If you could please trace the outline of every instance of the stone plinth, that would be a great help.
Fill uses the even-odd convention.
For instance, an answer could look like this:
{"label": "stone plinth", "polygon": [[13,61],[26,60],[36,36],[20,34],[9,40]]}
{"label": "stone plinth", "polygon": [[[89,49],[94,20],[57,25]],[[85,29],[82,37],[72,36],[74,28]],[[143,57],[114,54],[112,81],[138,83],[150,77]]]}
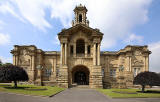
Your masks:
{"label": "stone plinth", "polygon": [[66,66],[61,66],[59,71],[58,78],[57,82],[58,80],[58,86],[61,87],[68,88],[68,67]]}
{"label": "stone plinth", "polygon": [[93,88],[103,88],[102,83],[102,77],[101,66],[94,66],[91,73],[90,80],[90,87]]}

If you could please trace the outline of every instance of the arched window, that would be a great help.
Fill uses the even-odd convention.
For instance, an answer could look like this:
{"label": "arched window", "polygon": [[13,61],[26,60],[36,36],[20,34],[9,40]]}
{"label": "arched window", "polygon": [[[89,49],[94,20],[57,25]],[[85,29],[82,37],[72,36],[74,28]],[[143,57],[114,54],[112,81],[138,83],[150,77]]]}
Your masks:
{"label": "arched window", "polygon": [[83,15],[79,14],[79,22],[82,22],[82,16]]}
{"label": "arched window", "polygon": [[84,54],[85,52],[85,43],[83,39],[79,39],[78,41],[77,39],[76,46],[76,53],[79,54]]}

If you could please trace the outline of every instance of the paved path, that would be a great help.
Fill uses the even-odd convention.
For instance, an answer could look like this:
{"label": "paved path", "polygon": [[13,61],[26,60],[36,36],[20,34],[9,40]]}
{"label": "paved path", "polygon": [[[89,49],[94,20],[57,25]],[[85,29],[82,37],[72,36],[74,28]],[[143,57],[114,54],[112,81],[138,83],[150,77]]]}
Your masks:
{"label": "paved path", "polygon": [[87,89],[71,88],[73,89],[68,89],[50,98],[46,97],[42,97],[38,96],[39,97],[23,95],[12,94],[4,93],[0,92],[0,102],[160,102],[160,98],[136,98],[120,99],[113,99],[109,98],[106,96],[92,89]]}
{"label": "paved path", "polygon": [[23,95],[18,94],[6,93],[0,92],[0,102],[50,102],[48,97],[33,96]]}
{"label": "paved path", "polygon": [[110,102],[110,99],[108,98],[104,95],[92,89],[86,89],[72,88],[73,89],[69,89],[51,98],[53,101],[54,102]]}

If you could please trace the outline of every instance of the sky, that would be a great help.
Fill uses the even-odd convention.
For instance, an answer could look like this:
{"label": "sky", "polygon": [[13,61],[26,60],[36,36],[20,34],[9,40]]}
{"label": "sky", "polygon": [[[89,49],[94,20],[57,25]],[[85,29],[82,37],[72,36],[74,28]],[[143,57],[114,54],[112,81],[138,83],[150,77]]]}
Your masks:
{"label": "sky", "polygon": [[74,14],[73,10],[75,6],[81,4],[86,6],[88,10],[87,14],[87,18],[90,22],[89,26],[93,28],[98,28],[104,35],[101,45],[101,51],[117,51],[123,48],[128,45],[148,45],[149,50],[153,52],[150,56],[150,66],[149,71],[160,72],[160,27],[160,0],[93,0],[76,0],[0,0],[0,58],[3,63],[12,62],[12,56],[10,52],[13,48],[14,45],[36,45],[40,49],[47,51],[60,51],[60,47],[57,35],[63,28],[67,28],[71,27],[71,22],[74,18]]}

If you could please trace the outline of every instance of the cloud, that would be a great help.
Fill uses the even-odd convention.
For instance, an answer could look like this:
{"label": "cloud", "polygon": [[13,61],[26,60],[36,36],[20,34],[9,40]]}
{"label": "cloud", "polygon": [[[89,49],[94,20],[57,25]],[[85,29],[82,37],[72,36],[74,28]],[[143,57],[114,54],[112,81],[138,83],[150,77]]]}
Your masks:
{"label": "cloud", "polygon": [[4,13],[9,13],[23,22],[26,23],[26,21],[30,22],[31,24],[41,30],[45,31],[47,29],[45,28],[50,28],[51,26],[47,20],[45,19],[46,9],[50,7],[51,3],[49,2],[52,0],[8,0],[6,1],[1,3],[0,8],[0,12],[6,14]]}
{"label": "cloud", "polygon": [[104,49],[112,47],[115,45],[116,45],[116,41],[120,39],[124,39],[125,36],[129,34],[134,27],[140,24],[144,24],[148,19],[147,15],[148,13],[148,8],[151,3],[151,0],[96,0],[93,2],[90,0],[89,0],[87,5],[86,3],[86,5],[88,8],[88,19],[90,20],[90,24],[91,26],[100,28],[100,29],[104,34],[104,38],[102,44],[102,49]]}
{"label": "cloud", "polygon": [[54,40],[51,42],[55,45],[60,45],[60,40],[59,42],[58,36],[55,36]]}
{"label": "cloud", "polygon": [[12,63],[12,58],[8,58],[1,56],[0,57],[0,61],[1,59],[2,63]]}
{"label": "cloud", "polygon": [[32,24],[36,27],[44,31],[46,30],[44,29],[49,27],[50,28],[51,26],[45,18],[45,10],[49,7],[50,3],[50,0],[10,0],[18,6],[19,10],[20,11],[22,16]]}
{"label": "cloud", "polygon": [[3,27],[1,26],[4,25],[4,22],[0,20],[0,31]]}
{"label": "cloud", "polygon": [[0,45],[5,45],[9,43],[10,43],[10,36],[7,34],[0,33]]}
{"label": "cloud", "polygon": [[12,14],[13,16],[24,22],[26,22],[16,13],[14,8],[13,5],[12,5],[8,2],[6,2],[1,5],[0,6],[0,12],[5,14],[8,13]]}
{"label": "cloud", "polygon": [[150,69],[151,71],[160,72],[160,62],[159,64],[160,58],[160,41],[158,42],[154,42],[156,43],[149,44],[149,48],[152,52],[152,54],[150,56]]}
{"label": "cloud", "polygon": [[125,43],[130,44],[142,44],[143,40],[143,36],[140,36],[133,33],[134,34],[130,34],[124,41]]}
{"label": "cloud", "polygon": [[75,6],[81,4],[86,6],[88,10],[87,17],[88,18],[90,22],[90,26],[94,28],[99,28],[104,34],[104,35],[101,48],[104,49],[112,47],[117,44],[117,40],[121,40],[120,39],[124,40],[124,37],[129,34],[132,33],[132,30],[135,26],[146,23],[148,20],[148,9],[150,5],[152,2],[152,0],[94,0],[94,3],[93,0],[9,0],[13,3],[12,4],[16,5],[20,12],[20,14],[24,19],[28,21],[33,25],[38,28],[45,31],[46,29],[51,27],[51,25],[47,20],[45,17],[48,11],[50,15],[50,16],[53,20],[56,19],[54,18],[59,19],[64,27],[70,27],[71,25],[71,21],[73,18],[74,13],[73,10]]}
{"label": "cloud", "polygon": [[62,23],[65,27],[69,27],[73,18],[73,8],[81,3],[87,7],[88,11],[88,12],[87,16],[90,22],[90,26],[94,28],[99,28],[104,34],[104,35],[101,48],[104,49],[112,47],[117,44],[117,40],[121,39],[124,40],[124,37],[130,33],[135,26],[146,23],[148,20],[148,9],[150,5],[152,2],[152,0],[94,0],[94,3],[93,0],[77,0],[79,1],[71,0],[63,0],[57,1],[55,0],[52,4],[52,17],[59,18]]}
{"label": "cloud", "polygon": [[74,9],[76,4],[79,4],[78,1],[72,0],[53,0],[51,4],[51,18],[58,18],[61,22],[64,27],[70,27],[71,26],[71,22],[73,19],[73,9]]}

